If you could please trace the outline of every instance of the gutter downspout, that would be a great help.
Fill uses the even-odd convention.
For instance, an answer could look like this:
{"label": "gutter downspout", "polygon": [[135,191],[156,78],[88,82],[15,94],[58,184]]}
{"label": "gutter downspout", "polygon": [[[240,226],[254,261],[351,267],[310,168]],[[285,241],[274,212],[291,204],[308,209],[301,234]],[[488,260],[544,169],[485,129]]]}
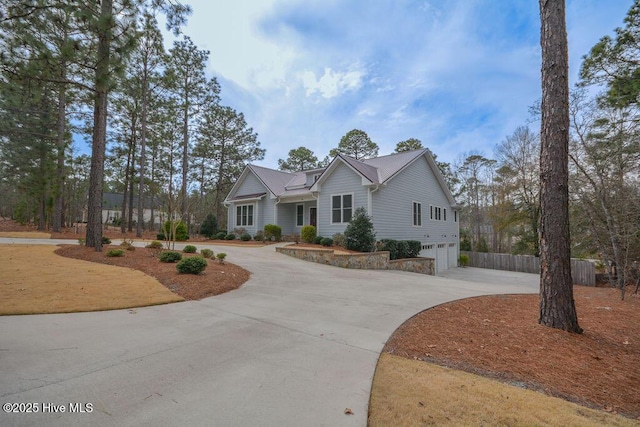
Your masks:
{"label": "gutter downspout", "polygon": [[373,217],[372,212],[373,212],[372,201],[372,194],[380,189],[380,184],[377,184],[373,190],[371,186],[369,187],[368,198],[368,206],[367,208],[369,216]]}

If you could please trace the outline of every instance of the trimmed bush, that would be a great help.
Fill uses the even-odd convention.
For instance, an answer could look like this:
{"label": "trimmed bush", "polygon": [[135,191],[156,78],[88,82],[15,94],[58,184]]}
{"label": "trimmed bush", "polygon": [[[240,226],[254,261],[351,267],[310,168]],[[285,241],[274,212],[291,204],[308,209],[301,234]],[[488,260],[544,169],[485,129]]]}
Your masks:
{"label": "trimmed bush", "polygon": [[206,258],[212,258],[214,254],[214,252],[210,249],[202,249],[200,252],[203,257]]}
{"label": "trimmed bush", "polygon": [[226,253],[219,253],[215,255],[217,256],[216,257],[221,264],[223,264],[225,259],[227,255]]}
{"label": "trimmed bush", "polygon": [[251,239],[251,235],[247,233],[242,233],[240,237],[240,240],[245,241],[250,241]]}
{"label": "trimmed bush", "polygon": [[181,260],[182,259],[182,255],[178,252],[172,251],[165,251],[160,254],[159,258],[161,262],[170,263],[176,262]]}
{"label": "trimmed bush", "polygon": [[254,236],[254,240],[257,241],[264,241],[265,239],[264,232],[261,230],[259,230]]}
{"label": "trimmed bush", "polygon": [[264,226],[264,235],[266,239],[270,241],[270,240],[274,239],[276,242],[280,242],[282,239],[282,230],[280,226],[273,224],[268,224]]}
{"label": "trimmed bush", "polygon": [[323,238],[322,236],[316,236],[314,239],[314,243],[317,244],[321,244],[321,242]]}
{"label": "trimmed bush", "polygon": [[344,234],[346,239],[346,243],[345,247],[350,250],[353,250],[361,252],[372,252],[375,248],[375,242],[376,242],[373,224],[369,215],[364,207],[360,207],[355,210],[351,219],[345,230]]}
{"label": "trimmed bush", "polygon": [[161,249],[163,248],[163,244],[160,241],[154,240],[147,245],[146,248],[153,249]]}
{"label": "trimmed bush", "polygon": [[412,240],[407,240],[408,246],[408,250],[407,257],[409,258],[413,258],[418,257],[420,252],[422,248],[422,245],[420,241]]}
{"label": "trimmed bush", "polygon": [[183,250],[183,252],[188,253],[196,253],[197,251],[197,247],[193,245],[186,245]]}
{"label": "trimmed bush", "polygon": [[107,257],[123,257],[125,253],[126,252],[122,249],[110,249],[106,254]]}
{"label": "trimmed bush", "polygon": [[109,237],[105,236],[103,236],[102,239],[102,244],[111,244],[111,239]]}
{"label": "trimmed bush", "polygon": [[334,233],[332,237],[333,240],[335,245],[338,246],[344,247],[345,245],[346,239],[344,234],[340,233]]}
{"label": "trimmed bush", "polygon": [[193,257],[185,258],[178,262],[176,266],[178,273],[185,274],[198,274],[202,272],[207,266],[207,261],[203,257],[195,256]]}
{"label": "trimmed bush", "polygon": [[321,243],[322,247],[323,246],[329,247],[333,245],[333,239],[326,237],[328,238],[323,238],[320,243]]}
{"label": "trimmed bush", "polygon": [[234,240],[236,239],[236,235],[234,233],[230,233],[226,235],[224,239],[229,241]]}
{"label": "trimmed bush", "polygon": [[463,267],[467,267],[468,266],[470,262],[470,258],[469,257],[467,254],[461,254],[458,259],[458,262],[459,266]]}
{"label": "trimmed bush", "polygon": [[301,240],[306,243],[313,243],[316,236],[316,227],[312,225],[306,225],[302,227],[301,232]]}
{"label": "trimmed bush", "polygon": [[409,245],[406,240],[401,240],[396,242],[397,246],[397,258],[400,259],[409,258]]}
{"label": "trimmed bush", "polygon": [[227,232],[225,231],[219,231],[215,236],[216,239],[219,240],[224,240],[226,238],[227,234]]}
{"label": "trimmed bush", "polygon": [[388,239],[382,239],[380,242],[379,250],[383,251],[387,251],[389,252],[390,260],[393,260],[398,259],[398,255],[397,242],[396,240]]}

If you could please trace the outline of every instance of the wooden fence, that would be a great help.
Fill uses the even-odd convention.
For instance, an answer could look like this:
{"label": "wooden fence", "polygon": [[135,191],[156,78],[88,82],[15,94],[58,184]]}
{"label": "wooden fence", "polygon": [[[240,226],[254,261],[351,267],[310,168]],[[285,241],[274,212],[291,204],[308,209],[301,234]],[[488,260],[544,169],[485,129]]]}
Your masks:
{"label": "wooden fence", "polygon": [[[500,270],[540,274],[540,263],[539,258],[533,256],[475,252],[461,251],[461,254],[465,254],[469,256],[469,266],[474,267]],[[592,262],[582,260],[572,259],[571,262],[573,282],[575,284],[587,286],[595,286],[595,266]]]}

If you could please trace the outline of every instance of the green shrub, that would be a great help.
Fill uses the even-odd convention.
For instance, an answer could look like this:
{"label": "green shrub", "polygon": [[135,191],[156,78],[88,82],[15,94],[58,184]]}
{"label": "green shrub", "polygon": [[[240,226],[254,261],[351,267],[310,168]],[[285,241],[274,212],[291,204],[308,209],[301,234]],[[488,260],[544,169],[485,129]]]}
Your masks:
{"label": "green shrub", "polygon": [[107,257],[123,257],[125,253],[126,252],[122,249],[110,249],[106,254]]}
{"label": "green shrub", "polygon": [[215,236],[216,239],[220,240],[224,240],[226,238],[227,234],[227,232],[225,231],[219,231]]}
{"label": "green shrub", "polygon": [[321,245],[324,246],[328,247],[332,246],[334,242],[333,239],[326,237],[328,238],[323,238],[321,241]]}
{"label": "green shrub", "polygon": [[345,230],[344,234],[346,239],[346,243],[345,247],[350,250],[353,250],[361,252],[372,252],[375,248],[375,242],[376,242],[373,224],[364,207],[360,207],[355,210],[351,219]]}
{"label": "green shrub", "polygon": [[163,248],[163,244],[159,241],[155,240],[151,242],[146,246],[146,247],[150,249],[161,249]]}
{"label": "green shrub", "polygon": [[156,235],[156,239],[160,241],[164,241],[165,239],[165,237],[164,233],[159,233]]}
{"label": "green shrub", "polygon": [[84,246],[86,241],[85,238],[79,238],[77,239],[79,244],[79,245]]}
{"label": "green shrub", "polygon": [[225,257],[226,259],[227,254],[222,252],[217,254],[216,253],[216,257],[221,264],[225,263],[224,262]]}
{"label": "green shrub", "polygon": [[233,233],[228,233],[224,238],[224,239],[229,241],[234,240],[236,239],[236,235]]}
{"label": "green shrub", "polygon": [[420,241],[412,240],[407,240],[408,246],[408,250],[407,257],[409,258],[413,258],[418,257],[422,247],[422,245]]}
{"label": "green shrub", "polygon": [[398,254],[397,241],[392,239],[382,239],[380,242],[379,250],[383,251],[387,251],[389,252],[390,260],[393,260],[398,259]]}
{"label": "green shrub", "polygon": [[240,239],[243,241],[250,241],[251,239],[251,235],[247,233],[243,233],[242,235],[241,233]]}
{"label": "green shrub", "polygon": [[254,240],[257,241],[264,241],[265,239],[264,233],[262,230],[258,230],[256,234],[254,236]]}
{"label": "green shrub", "polygon": [[214,254],[214,252],[210,249],[202,249],[200,252],[203,257],[206,258],[212,258]]}
{"label": "green shrub", "polygon": [[172,251],[165,251],[160,254],[159,258],[161,262],[170,263],[176,262],[182,259],[182,255],[178,252]]}
{"label": "green shrub", "polygon": [[301,240],[306,243],[313,243],[316,236],[316,227],[312,225],[306,225],[302,227],[301,232]]}
{"label": "green shrub", "polygon": [[132,240],[124,240],[119,246],[129,251],[134,251],[135,249],[135,247]]}
{"label": "green shrub", "polygon": [[182,274],[198,274],[202,272],[207,266],[207,261],[203,257],[195,256],[193,257],[185,258],[178,262],[176,266],[177,271]]}
{"label": "green shrub", "polygon": [[282,230],[280,226],[273,224],[268,224],[264,226],[264,235],[267,241],[268,240],[274,240],[279,243],[282,239]]}
{"label": "green shrub", "polygon": [[107,244],[105,245],[111,244],[111,239],[109,237],[105,236],[103,236],[102,239],[102,244]]}
{"label": "green shrub", "polygon": [[217,231],[217,220],[215,216],[211,213],[209,213],[201,225],[200,230],[200,234],[206,237],[211,239],[216,235]]}
{"label": "green shrub", "polygon": [[404,240],[401,240],[397,241],[397,258],[400,259],[408,258],[409,252],[409,244]]}
{"label": "green shrub", "polygon": [[332,237],[333,240],[335,245],[338,246],[344,247],[345,245],[346,239],[344,234],[340,233],[334,233]]}
{"label": "green shrub", "polygon": [[197,247],[193,245],[186,245],[183,250],[183,252],[188,253],[196,253],[197,251]]}
{"label": "green shrub", "polygon": [[314,243],[317,244],[321,244],[321,242],[323,238],[322,236],[316,236],[314,239]]}
{"label": "green shrub", "polygon": [[165,238],[161,240],[167,240],[168,237],[171,237],[172,233],[172,226],[175,227],[175,234],[173,240],[178,241],[185,241],[189,238],[188,234],[187,225],[182,221],[171,221],[167,220],[164,224],[162,231],[163,237]]}
{"label": "green shrub", "polygon": [[458,259],[458,262],[459,266],[463,267],[467,267],[468,266],[470,262],[470,258],[469,257],[467,254],[461,254]]}

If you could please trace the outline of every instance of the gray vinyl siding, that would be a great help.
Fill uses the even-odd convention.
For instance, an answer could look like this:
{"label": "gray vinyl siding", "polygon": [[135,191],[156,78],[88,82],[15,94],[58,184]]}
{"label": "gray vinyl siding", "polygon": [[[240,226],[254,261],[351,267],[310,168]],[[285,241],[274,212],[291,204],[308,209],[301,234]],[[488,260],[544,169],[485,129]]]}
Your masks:
{"label": "gray vinyl siding", "polygon": [[262,230],[265,224],[273,223],[274,211],[274,199],[270,199],[270,194],[262,183],[253,173],[249,173],[245,178],[238,188],[235,194],[237,196],[267,192],[267,194],[261,200],[248,202],[238,201],[230,205],[228,212],[228,228],[231,232],[236,226],[236,206],[241,205],[250,204],[254,204],[254,224],[250,227],[242,227],[250,234],[254,236],[258,230]]}
{"label": "gray vinyl siding", "polygon": [[293,234],[300,234],[302,226],[297,226],[297,205],[302,205],[304,209],[303,226],[310,224],[310,216],[309,207],[316,207],[316,201],[308,201],[304,202],[299,202],[282,204],[278,205],[278,222],[282,229],[284,235]]}
{"label": "gray vinyl siding", "polygon": [[327,179],[321,185],[318,203],[318,235],[326,237],[330,237],[335,233],[343,233],[347,224],[331,224],[331,197],[334,195],[347,194],[353,194],[353,211],[359,207],[368,207],[368,188],[362,185],[362,177],[344,164],[339,164]]}
{"label": "gray vinyl siding", "polygon": [[[458,223],[454,222],[454,215],[453,210],[445,194],[439,185],[425,158],[421,157],[389,181],[386,186],[382,186],[376,191],[372,193],[373,222],[377,239],[387,238],[401,240],[418,240],[424,244],[429,243],[458,242]],[[430,219],[430,209],[432,205],[447,209],[447,221],[434,221]],[[422,226],[413,226],[413,202],[421,202],[422,210]]]}

